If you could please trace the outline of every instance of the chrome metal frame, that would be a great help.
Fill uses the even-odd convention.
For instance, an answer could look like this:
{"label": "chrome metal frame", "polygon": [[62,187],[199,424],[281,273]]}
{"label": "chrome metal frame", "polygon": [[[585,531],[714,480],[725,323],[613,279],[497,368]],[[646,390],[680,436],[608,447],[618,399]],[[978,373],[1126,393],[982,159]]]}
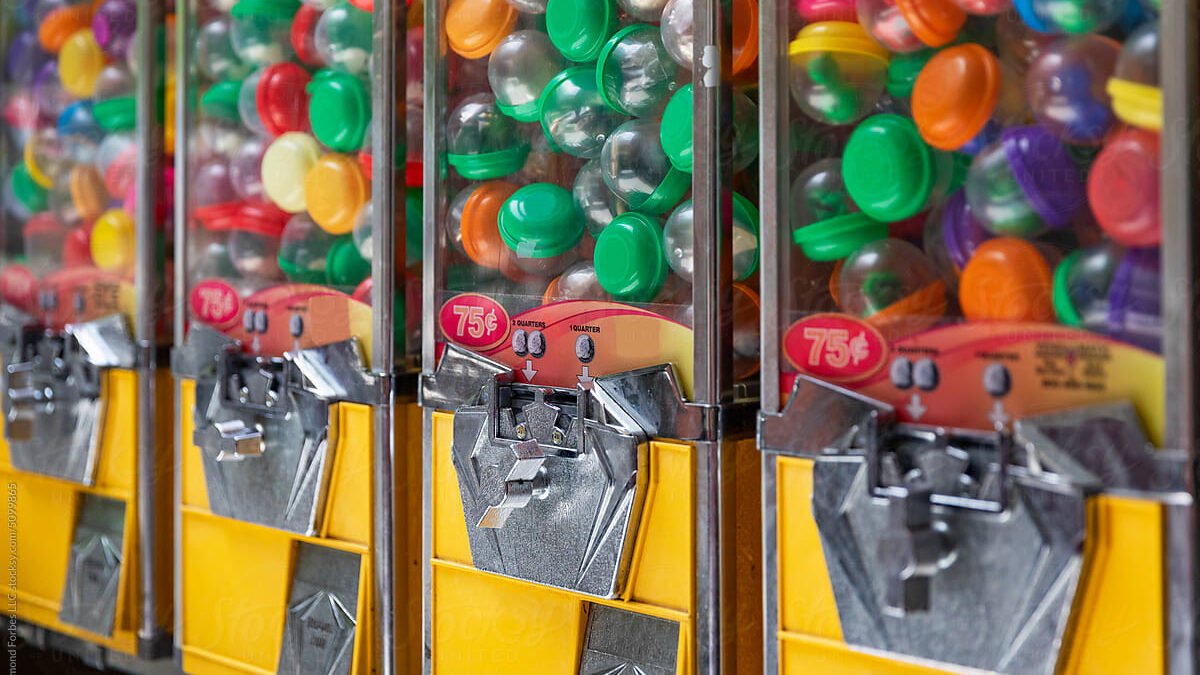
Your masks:
{"label": "chrome metal frame", "polygon": [[[733,338],[732,248],[718,243],[731,241],[732,221],[730,145],[732,90],[722,71],[732,55],[731,12],[718,0],[697,0],[695,9],[694,96],[694,147],[693,202],[696,214],[694,308],[694,389],[691,404],[706,410],[705,438],[695,442],[697,462],[694,478],[696,493],[695,591],[696,623],[692,647],[696,657],[696,672],[707,675],[733,671],[734,650],[730,648],[731,633],[724,628],[732,623],[734,608],[732,566],[725,563],[733,553],[733,524],[728,499],[732,484],[732,455],[726,451],[728,437],[749,430],[747,407],[735,385],[730,348]],[[445,153],[443,141],[447,104],[446,41],[441,29],[448,0],[428,0],[425,7],[424,174],[424,249],[428,254],[439,250],[442,236],[438,226],[445,216],[449,196],[439,175]],[[423,613],[424,673],[431,673],[432,583],[432,457],[433,399],[423,411]],[[446,274],[439,255],[427,254],[423,274],[422,389],[432,383],[437,367],[437,322],[433,311]]]}
{"label": "chrome metal frame", "polygon": [[[175,175],[174,194],[174,306],[172,336],[173,348],[184,345],[187,335],[188,259],[187,250],[188,216],[191,210],[191,193],[187,181],[191,159],[187,131],[194,122],[195,112],[188,103],[187,93],[190,89],[192,68],[192,24],[198,15],[197,0],[176,0],[175,64],[177,69],[175,122],[176,138],[174,160]],[[183,553],[182,548],[183,520],[182,516],[183,492],[183,453],[191,440],[182,436],[182,415],[192,413],[182,409],[182,378],[174,376],[174,439],[173,546],[174,625],[173,656],[177,665],[183,666]]]}
{"label": "chrome metal frame", "polygon": [[[1163,252],[1164,359],[1167,363],[1165,448],[1186,451],[1185,487],[1190,500],[1165,500],[1167,631],[1167,670],[1174,675],[1191,675],[1200,671],[1200,647],[1195,626],[1200,619],[1200,521],[1197,517],[1197,472],[1200,467],[1200,360],[1195,347],[1200,341],[1200,324],[1196,312],[1200,279],[1200,260],[1196,253],[1197,237],[1191,225],[1200,213],[1200,192],[1196,188],[1200,109],[1200,26],[1196,25],[1197,0],[1165,0],[1161,12],[1160,79],[1163,83],[1164,123],[1160,138],[1163,155],[1161,199],[1165,238]],[[779,116],[788,100],[787,39],[780,29],[789,25],[787,0],[760,0],[760,91],[762,223],[761,238],[762,252],[761,285],[762,416],[780,415],[780,339],[784,310],[780,289],[782,262],[787,243],[776,215],[787,211],[789,183],[788,120]],[[764,549],[764,673],[778,672],[778,557],[775,548],[776,455],[765,453],[762,458]]]}
{"label": "chrome metal frame", "polygon": [[[378,161],[373,164],[372,189],[373,285],[372,289],[373,345],[371,368],[377,379],[377,397],[374,407],[373,487],[373,535],[372,539],[374,640],[381,675],[391,675],[399,671],[400,656],[396,652],[396,600],[395,518],[398,512],[395,506],[397,415],[394,297],[397,290],[404,292],[396,277],[404,262],[403,235],[399,239],[402,248],[397,252],[396,227],[404,233],[403,185],[398,185],[393,157],[397,151],[397,138],[403,144],[405,106],[396,99],[403,96],[404,88],[397,85],[397,76],[405,74],[405,8],[401,0],[380,0],[374,3],[372,95],[373,117],[372,154]],[[398,192],[400,196],[400,208],[395,207]]]}
{"label": "chrome metal frame", "polygon": [[161,2],[137,0],[137,48],[139,71],[136,81],[137,141],[141,156],[136,175],[137,197],[135,220],[135,279],[136,309],[133,330],[138,353],[137,374],[138,395],[137,418],[137,542],[139,553],[139,586],[141,593],[141,620],[137,630],[139,655],[149,659],[162,657],[168,630],[158,623],[158,607],[166,590],[160,587],[155,564],[159,524],[167,505],[158,498],[157,454],[158,401],[156,397],[157,343],[156,330],[160,301],[163,297],[157,239],[160,226],[157,207],[161,192],[164,148],[163,125],[159,122],[156,96],[159,79],[165,75],[158,50],[157,30],[163,25],[164,8]]}

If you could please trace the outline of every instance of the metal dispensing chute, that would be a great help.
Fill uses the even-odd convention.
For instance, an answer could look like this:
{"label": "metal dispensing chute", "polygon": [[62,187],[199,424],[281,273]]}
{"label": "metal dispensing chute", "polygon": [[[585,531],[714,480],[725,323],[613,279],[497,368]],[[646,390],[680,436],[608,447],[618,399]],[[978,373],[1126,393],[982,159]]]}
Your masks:
{"label": "metal dispensing chute", "polygon": [[422,403],[425,410],[425,667],[435,672],[516,672],[534,665],[561,674],[627,668],[653,673],[732,672],[758,668],[757,533],[736,523],[742,517],[757,518],[757,489],[747,434],[757,363],[758,220],[752,177],[757,148],[753,91],[745,78],[756,58],[754,3],[440,0],[426,3],[425,94],[409,108],[424,111],[425,252]]}
{"label": "metal dispensing chute", "polygon": [[864,671],[1058,673],[1100,670],[1187,674],[1195,670],[1193,301],[1197,271],[1190,251],[1196,199],[1190,157],[1168,148],[1191,147],[1198,90],[1190,3],[1161,3],[1123,16],[1116,5],[1077,3],[1080,13],[1056,13],[1050,3],[946,2],[936,16],[900,2],[796,3],[770,0],[762,12],[763,383],[759,441],[762,452],[766,672]]}
{"label": "metal dispensing chute", "polygon": [[[406,212],[420,202],[420,190],[406,190],[400,158],[403,154],[406,11],[400,0],[313,2],[291,0],[185,3],[178,22],[181,72],[179,127],[176,295],[176,350],[173,358],[180,423],[177,452],[182,472],[176,490],[179,507],[177,647],[188,672],[219,670],[229,665],[287,672],[410,672],[416,662],[409,616],[395,604],[415,593],[415,575],[405,573],[417,551],[403,539],[405,495],[415,495],[407,465],[416,454],[416,435],[405,422],[411,401],[416,337],[409,329],[421,310],[414,280],[420,279],[420,246],[406,235]],[[266,628],[256,641],[225,628],[249,621]]]}

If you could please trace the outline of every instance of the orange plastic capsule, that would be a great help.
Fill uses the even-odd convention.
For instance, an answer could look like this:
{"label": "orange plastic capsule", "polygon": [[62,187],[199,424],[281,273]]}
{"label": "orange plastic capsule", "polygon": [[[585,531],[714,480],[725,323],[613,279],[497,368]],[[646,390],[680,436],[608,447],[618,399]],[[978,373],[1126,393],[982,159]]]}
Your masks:
{"label": "orange plastic capsule", "polygon": [[1002,237],[989,240],[979,246],[963,270],[960,278],[959,299],[964,314],[968,320],[990,320],[1052,322],[1055,318],[1051,269],[1041,252],[1031,243],[1018,238]]}
{"label": "orange plastic capsule", "polygon": [[38,29],[38,40],[43,49],[53,54],[57,54],[68,39],[77,32],[84,29],[90,28],[93,16],[93,5],[86,3],[82,3],[53,10],[45,16]]}
{"label": "orange plastic capsule", "polygon": [[446,10],[445,23],[447,40],[451,49],[466,59],[478,59],[489,55],[514,28],[518,17],[518,11],[505,0],[452,0]]}

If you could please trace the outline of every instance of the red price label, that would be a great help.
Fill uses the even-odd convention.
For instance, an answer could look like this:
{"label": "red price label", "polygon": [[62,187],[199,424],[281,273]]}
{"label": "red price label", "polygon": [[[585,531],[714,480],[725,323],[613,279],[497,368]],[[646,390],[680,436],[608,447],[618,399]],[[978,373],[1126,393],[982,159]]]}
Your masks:
{"label": "red price label", "polygon": [[224,329],[235,323],[241,312],[241,303],[237,291],[230,285],[220,280],[209,280],[198,283],[191,292],[191,306],[193,315],[201,321],[219,329]]}
{"label": "red price label", "polygon": [[887,360],[889,348],[882,335],[871,325],[847,316],[835,314],[819,314],[804,318],[791,326],[784,335],[784,350],[786,358],[798,370],[826,380],[844,382],[863,380],[877,372]]}
{"label": "red price label", "polygon": [[443,334],[451,341],[474,350],[485,350],[497,345],[507,338],[509,332],[510,320],[506,311],[500,304],[485,296],[476,294],[462,294],[451,299],[443,305],[439,318]]}

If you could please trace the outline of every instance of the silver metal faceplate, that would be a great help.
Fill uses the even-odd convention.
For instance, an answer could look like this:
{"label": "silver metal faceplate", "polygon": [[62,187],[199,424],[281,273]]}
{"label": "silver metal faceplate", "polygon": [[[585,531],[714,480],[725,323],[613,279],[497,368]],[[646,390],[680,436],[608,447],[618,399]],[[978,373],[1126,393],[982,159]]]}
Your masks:
{"label": "silver metal faceplate", "polygon": [[67,575],[59,615],[61,621],[103,636],[111,636],[114,625],[123,552],[125,502],[86,494],[82,498],[70,550]]}
{"label": "silver metal faceplate", "polygon": [[616,597],[622,590],[640,514],[646,476],[639,445],[648,439],[627,412],[612,406],[582,387],[572,391],[492,381],[483,396],[484,404],[459,408],[454,417],[452,458],[458,477],[474,565],[482,570],[604,598]]}
{"label": "silver metal faceplate", "polygon": [[135,364],[135,349],[123,317],[116,315],[88,323],[69,325],[60,333],[30,329],[5,331],[10,338],[6,346],[3,395],[5,431],[14,467],[23,471],[50,476],[85,485],[93,485],[103,429],[101,390],[101,372],[107,368],[132,368]]}

